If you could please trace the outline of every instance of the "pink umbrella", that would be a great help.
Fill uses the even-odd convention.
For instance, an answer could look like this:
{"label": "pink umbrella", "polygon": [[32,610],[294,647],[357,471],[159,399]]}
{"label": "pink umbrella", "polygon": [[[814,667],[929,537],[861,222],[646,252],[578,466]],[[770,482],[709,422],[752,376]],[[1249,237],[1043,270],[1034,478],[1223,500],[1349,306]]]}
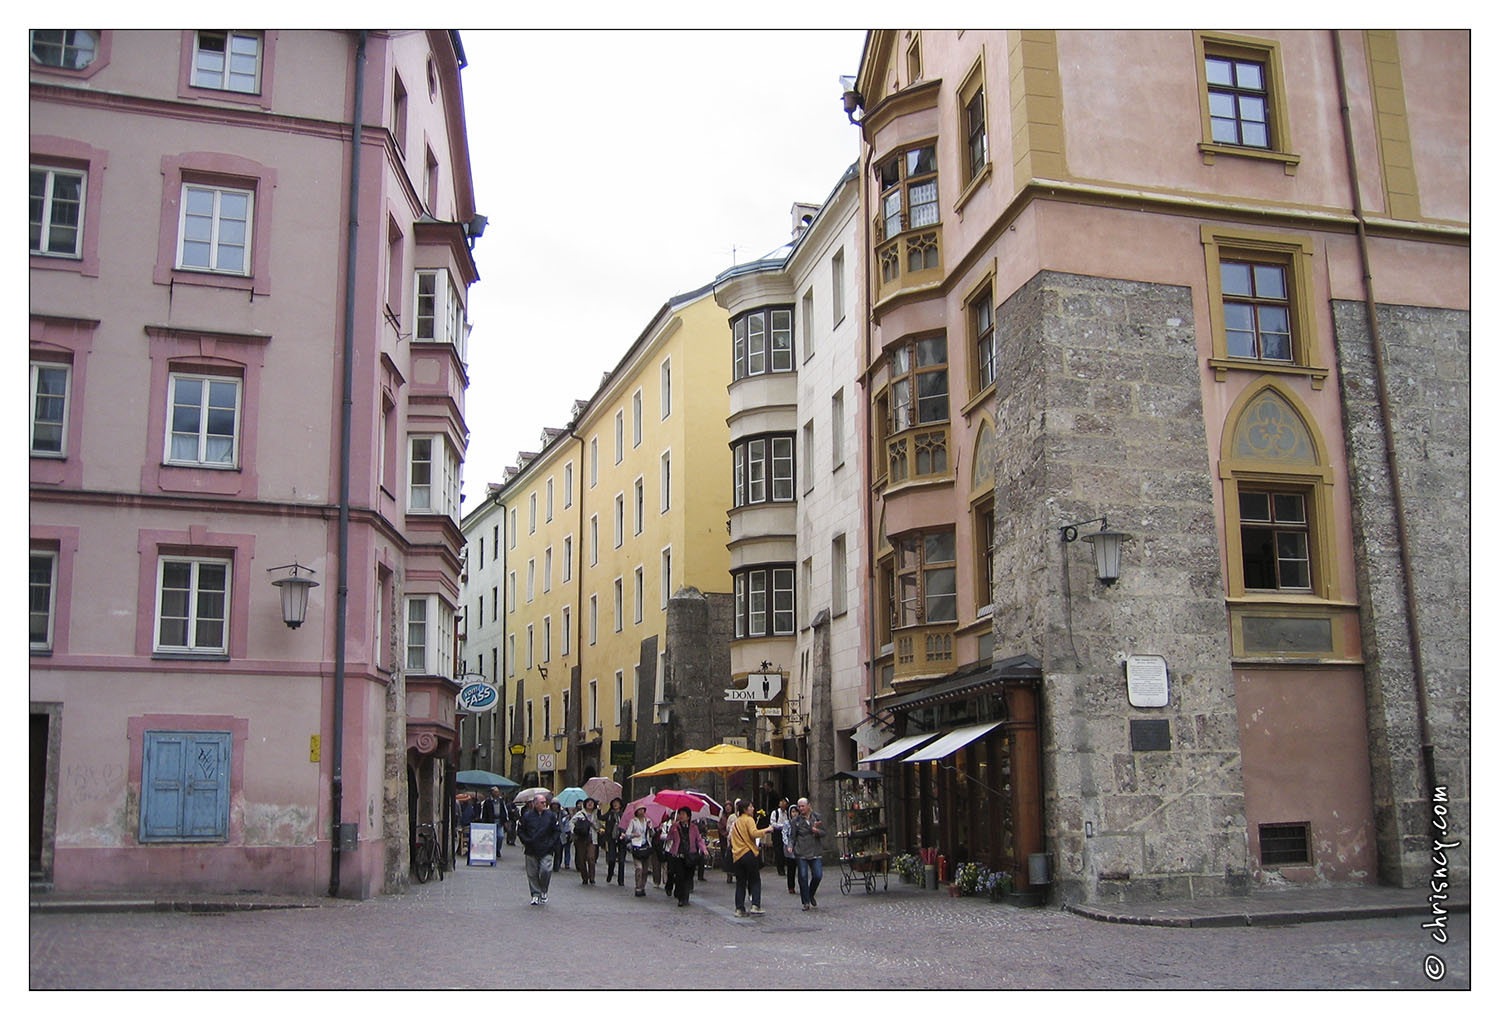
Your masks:
{"label": "pink umbrella", "polygon": [[694,820],[701,818],[715,821],[718,814],[712,813],[701,797],[681,791],[663,790],[631,802],[625,806],[619,828],[623,831],[634,816],[637,808],[645,807],[647,820],[653,827],[658,827],[679,807],[688,807]]}

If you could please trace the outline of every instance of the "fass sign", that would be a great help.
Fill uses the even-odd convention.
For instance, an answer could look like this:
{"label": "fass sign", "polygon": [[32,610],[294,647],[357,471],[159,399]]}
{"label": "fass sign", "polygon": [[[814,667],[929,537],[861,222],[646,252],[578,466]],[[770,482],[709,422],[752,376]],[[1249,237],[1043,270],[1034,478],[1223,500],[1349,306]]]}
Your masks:
{"label": "fass sign", "polygon": [[456,702],[460,710],[473,713],[491,711],[497,706],[499,695],[498,689],[490,684],[476,681],[465,684],[457,695]]}

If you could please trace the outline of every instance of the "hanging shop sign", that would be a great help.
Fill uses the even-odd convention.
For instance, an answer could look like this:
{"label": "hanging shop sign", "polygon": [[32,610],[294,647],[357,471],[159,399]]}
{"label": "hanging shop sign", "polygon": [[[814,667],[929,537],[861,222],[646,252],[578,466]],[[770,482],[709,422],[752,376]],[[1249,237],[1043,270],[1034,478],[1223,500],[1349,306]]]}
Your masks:
{"label": "hanging shop sign", "polygon": [[750,673],[747,678],[747,685],[742,688],[726,688],[725,693],[727,702],[745,702],[768,703],[777,701],[781,698],[784,686],[784,676],[778,673]]}
{"label": "hanging shop sign", "polygon": [[472,713],[482,713],[494,710],[498,704],[499,696],[498,688],[486,682],[475,681],[466,684],[461,688],[456,698],[457,709]]}
{"label": "hanging shop sign", "polygon": [[613,766],[628,767],[633,767],[635,763],[636,741],[629,741],[614,740],[610,741],[609,764]]}
{"label": "hanging shop sign", "polygon": [[1129,655],[1125,662],[1128,701],[1133,708],[1165,708],[1169,702],[1169,680],[1167,662],[1162,655]]}
{"label": "hanging shop sign", "polygon": [[544,753],[537,754],[537,770],[544,772],[555,771],[555,758],[553,753]]}

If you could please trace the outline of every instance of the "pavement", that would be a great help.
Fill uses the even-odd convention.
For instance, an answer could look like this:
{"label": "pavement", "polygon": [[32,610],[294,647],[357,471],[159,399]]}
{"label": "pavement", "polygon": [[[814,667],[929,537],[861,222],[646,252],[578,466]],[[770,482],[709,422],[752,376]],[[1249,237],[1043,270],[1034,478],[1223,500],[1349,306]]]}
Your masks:
{"label": "pavement", "polygon": [[[1432,914],[1426,888],[1403,889],[1385,886],[1344,886],[1340,887],[1260,888],[1244,896],[1154,901],[1134,904],[1062,904],[1060,909],[1093,920],[1110,923],[1182,928],[1212,928],[1283,925]],[[74,893],[32,890],[29,909],[34,913],[100,913],[175,912],[215,914],[243,911],[290,909],[315,909],[340,903],[327,897],[306,897],[248,893],[232,894],[182,893]],[[1469,913],[1470,889],[1449,890],[1449,898],[1440,905],[1450,913]]]}

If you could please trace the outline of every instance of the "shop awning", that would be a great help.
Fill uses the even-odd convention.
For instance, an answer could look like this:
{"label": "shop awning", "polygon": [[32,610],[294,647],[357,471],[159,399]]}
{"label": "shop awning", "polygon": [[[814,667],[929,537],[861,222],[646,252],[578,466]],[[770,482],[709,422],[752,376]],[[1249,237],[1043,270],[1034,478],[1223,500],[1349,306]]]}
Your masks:
{"label": "shop awning", "polygon": [[859,760],[859,765],[868,765],[872,763],[891,759],[903,754],[936,737],[937,733],[925,733],[899,738],[874,752],[870,755]]}
{"label": "shop awning", "polygon": [[961,728],[944,734],[937,740],[902,760],[902,764],[938,760],[947,756],[982,737],[1003,723],[1000,720]]}

